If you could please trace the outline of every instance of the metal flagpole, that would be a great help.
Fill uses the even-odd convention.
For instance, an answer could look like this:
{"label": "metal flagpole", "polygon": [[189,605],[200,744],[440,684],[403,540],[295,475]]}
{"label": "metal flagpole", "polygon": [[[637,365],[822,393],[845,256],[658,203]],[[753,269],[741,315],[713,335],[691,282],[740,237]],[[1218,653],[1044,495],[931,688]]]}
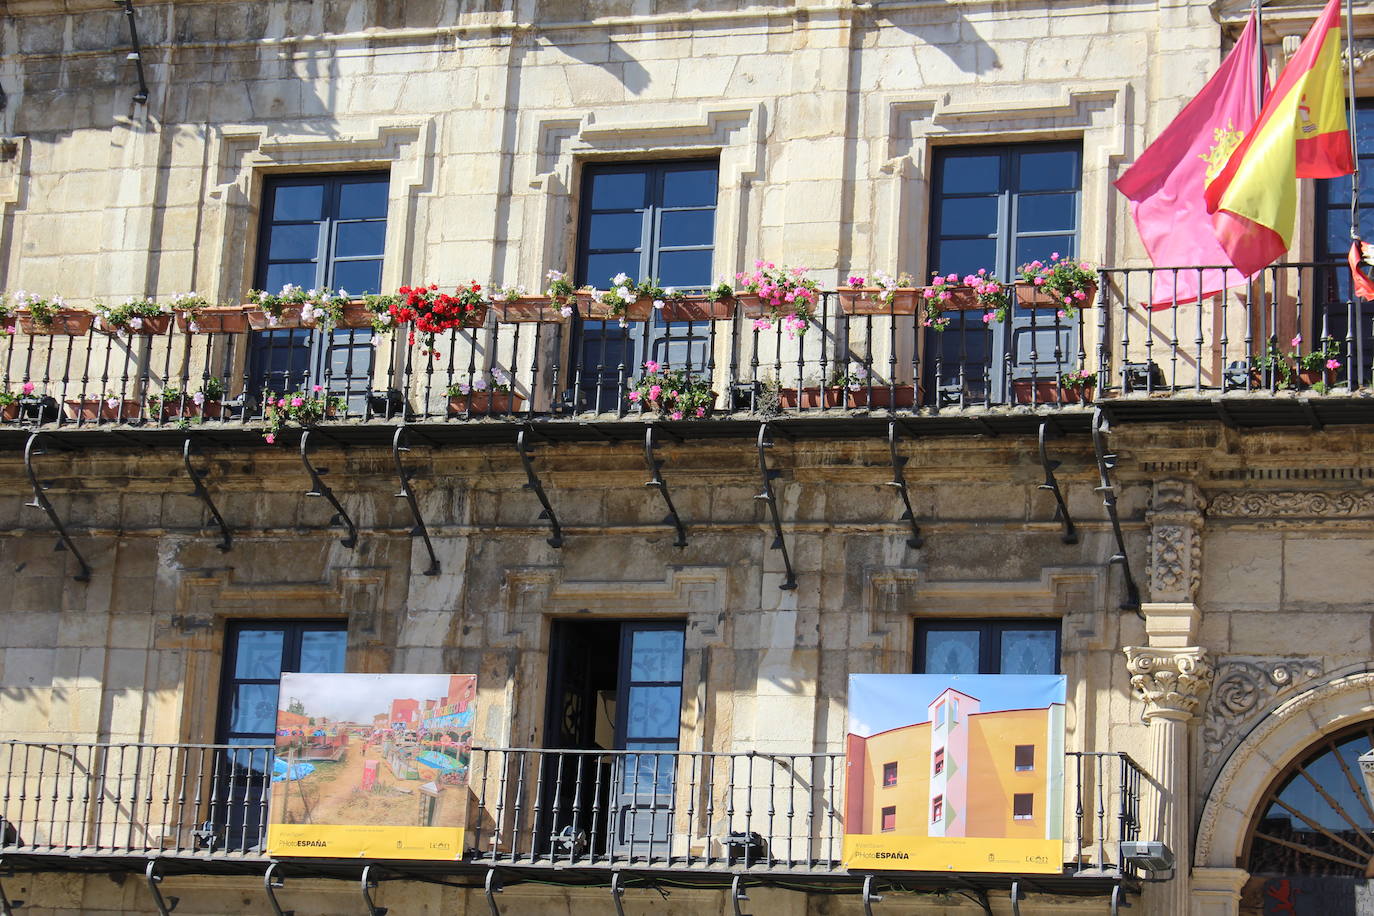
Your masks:
{"label": "metal flagpole", "polygon": [[1350,231],[1352,240],[1359,240],[1359,192],[1360,188],[1357,135],[1357,121],[1355,79],[1353,0],[1346,0],[1346,40],[1348,91],[1348,121],[1352,160],[1354,167],[1351,177]]}
{"label": "metal flagpole", "polygon": [[[1272,322],[1265,322],[1265,288],[1263,268],[1248,283],[1247,296],[1250,328],[1254,328],[1258,317],[1259,330],[1263,331],[1265,324],[1269,324],[1269,334],[1259,334],[1266,355],[1271,354],[1277,341],[1276,316]],[[1254,0],[1252,7],[1256,26],[1255,115],[1256,123],[1251,125],[1250,130],[1254,129],[1264,105],[1264,89],[1267,66],[1264,49],[1263,20],[1263,0]],[[1277,383],[1277,371],[1271,369],[1275,374],[1269,381],[1271,385]],[[1248,391],[1251,382],[1247,377],[1246,386]],[[1255,354],[1248,354],[1252,360]]]}

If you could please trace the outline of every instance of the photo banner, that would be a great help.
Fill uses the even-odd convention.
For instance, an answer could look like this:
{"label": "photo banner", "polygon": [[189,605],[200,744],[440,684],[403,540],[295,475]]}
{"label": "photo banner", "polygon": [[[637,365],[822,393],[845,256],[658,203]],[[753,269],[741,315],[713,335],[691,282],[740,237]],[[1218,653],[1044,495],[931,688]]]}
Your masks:
{"label": "photo banner", "polygon": [[1063,866],[1065,677],[1058,675],[908,675],[862,674],[850,676],[846,765],[844,861],[849,869],[1059,874]]}
{"label": "photo banner", "polygon": [[267,852],[275,856],[291,856],[455,861],[462,858],[470,798],[469,777],[477,679],[472,675],[355,674],[286,673],[281,678],[270,798]]}

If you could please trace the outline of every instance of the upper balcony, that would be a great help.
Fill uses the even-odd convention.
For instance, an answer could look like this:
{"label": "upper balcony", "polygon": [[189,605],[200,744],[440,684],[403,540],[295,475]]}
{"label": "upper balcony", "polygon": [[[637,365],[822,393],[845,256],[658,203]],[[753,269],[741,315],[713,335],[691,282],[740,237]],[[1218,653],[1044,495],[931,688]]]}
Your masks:
{"label": "upper balcony", "polygon": [[[804,331],[762,326],[731,301],[672,303],[621,322],[524,303],[494,303],[480,326],[442,332],[431,347],[405,333],[377,334],[364,319],[326,334],[315,328],[276,326],[253,332],[238,318],[192,326],[182,315],[148,323],[139,333],[107,334],[75,322],[67,334],[12,332],[0,344],[0,440],[15,448],[34,429],[96,441],[168,441],[201,427],[222,441],[255,442],[276,415],[301,414],[348,441],[383,443],[397,423],[423,424],[431,441],[510,442],[512,424],[532,424],[554,439],[631,439],[649,418],[700,436],[750,436],[761,418],[814,436],[845,435],[881,430],[895,417],[925,433],[1029,432],[1050,415],[1064,429],[1086,429],[1094,405],[1115,422],[1217,420],[1232,426],[1313,425],[1374,421],[1368,306],[1351,299],[1345,265],[1289,264],[1267,268],[1256,281],[1202,301],[1148,309],[1149,292],[1203,270],[1101,269],[1095,294],[1074,315],[1025,294],[1004,321],[981,308],[944,312],[948,327],[929,322],[919,293],[906,305],[824,292]],[[646,363],[700,391],[700,408],[649,410]]]}

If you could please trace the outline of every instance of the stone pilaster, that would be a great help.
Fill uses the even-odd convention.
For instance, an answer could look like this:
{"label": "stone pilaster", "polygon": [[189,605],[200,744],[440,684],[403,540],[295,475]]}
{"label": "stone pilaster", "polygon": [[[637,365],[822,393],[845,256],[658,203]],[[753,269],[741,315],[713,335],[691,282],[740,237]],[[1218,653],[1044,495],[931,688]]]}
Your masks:
{"label": "stone pilaster", "polygon": [[1170,479],[1159,481],[1155,484],[1147,516],[1150,526],[1150,555],[1149,578],[1151,602],[1167,604],[1192,604],[1195,600],[1201,577],[1201,534],[1204,503],[1195,486],[1189,481]]}
{"label": "stone pilaster", "polygon": [[1145,704],[1144,717],[1150,725],[1151,749],[1148,771],[1162,789],[1158,806],[1150,798],[1141,799],[1146,819],[1146,836],[1156,836],[1168,845],[1177,863],[1176,877],[1153,896],[1153,912],[1164,914],[1188,913],[1190,845],[1189,730],[1196,718],[1215,674],[1204,649],[1197,647],[1160,648],[1150,647],[1128,647],[1124,648],[1133,691]]}

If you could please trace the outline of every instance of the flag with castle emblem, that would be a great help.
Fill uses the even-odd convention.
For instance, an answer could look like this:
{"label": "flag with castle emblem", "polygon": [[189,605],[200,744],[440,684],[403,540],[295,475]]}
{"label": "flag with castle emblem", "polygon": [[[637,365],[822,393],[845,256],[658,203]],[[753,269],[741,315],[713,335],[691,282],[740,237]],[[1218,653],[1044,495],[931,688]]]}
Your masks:
{"label": "flag with castle emblem", "polygon": [[[1212,78],[1114,184],[1131,202],[1131,212],[1147,252],[1156,267],[1229,264],[1230,260],[1214,234],[1204,198],[1206,179],[1220,170],[1229,155],[1254,124],[1257,110],[1252,69],[1259,41],[1254,13],[1239,40]],[[1212,295],[1247,281],[1248,276],[1229,269],[1159,271],[1153,277],[1152,307],[1158,309]]]}
{"label": "flag with castle emblem", "polygon": [[1223,169],[1207,184],[1206,199],[1216,236],[1232,262],[1242,273],[1252,274],[1286,253],[1291,243],[1297,204],[1297,178],[1333,178],[1354,172],[1342,82],[1340,16],[1342,0],[1330,0],[1281,76],[1262,109],[1254,127],[1228,159]]}

